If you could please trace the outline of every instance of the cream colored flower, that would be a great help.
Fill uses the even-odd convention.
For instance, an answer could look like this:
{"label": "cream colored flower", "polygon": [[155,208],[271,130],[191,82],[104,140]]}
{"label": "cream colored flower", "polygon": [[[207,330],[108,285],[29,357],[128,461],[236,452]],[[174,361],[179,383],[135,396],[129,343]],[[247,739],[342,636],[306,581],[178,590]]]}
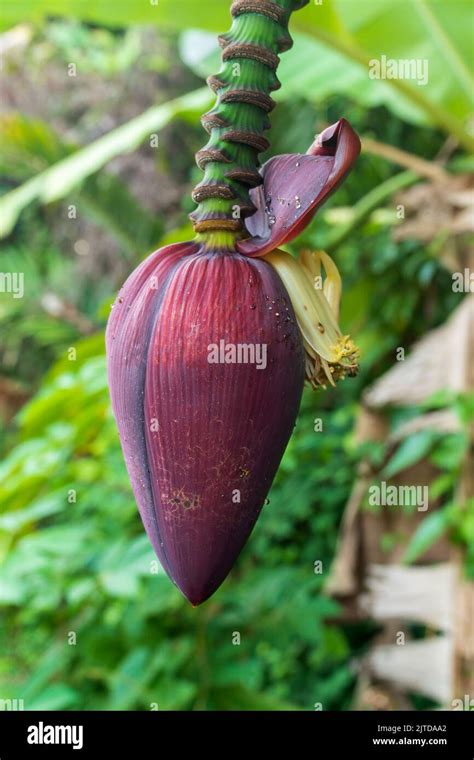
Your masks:
{"label": "cream colored flower", "polygon": [[335,264],[324,251],[302,251],[298,260],[279,248],[262,257],[276,269],[289,294],[303,338],[306,355],[306,379],[314,389],[319,386],[326,387],[328,381],[332,385],[347,375],[353,376],[357,373],[359,350],[348,335],[343,335],[338,325],[339,306],[342,287],[340,275]]}

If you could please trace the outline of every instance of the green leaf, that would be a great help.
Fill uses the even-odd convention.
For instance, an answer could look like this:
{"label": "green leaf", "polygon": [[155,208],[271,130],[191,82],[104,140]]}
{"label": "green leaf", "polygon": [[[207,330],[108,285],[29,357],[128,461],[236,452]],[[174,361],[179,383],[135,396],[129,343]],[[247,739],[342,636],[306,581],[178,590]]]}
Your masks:
{"label": "green leaf", "polygon": [[28,702],[25,706],[28,710],[48,711],[63,710],[70,709],[79,704],[79,694],[69,686],[60,683],[48,686],[39,694]]}
{"label": "green leaf", "polygon": [[58,675],[63,667],[67,655],[67,651],[63,643],[60,645],[56,642],[39,656],[31,673],[26,681],[22,686],[22,696],[25,701],[25,708],[32,709],[30,705],[43,694],[47,691],[47,687],[48,681]]}
{"label": "green leaf", "polygon": [[32,22],[42,20],[48,15],[72,17],[86,21],[98,23],[106,27],[118,27],[133,24],[157,24],[161,27],[176,28],[186,27],[190,19],[197,16],[203,27],[217,31],[227,28],[229,24],[229,0],[179,0],[179,6],[168,0],[159,0],[155,3],[149,2],[128,2],[113,0],[51,0],[37,0],[33,3],[29,0],[4,0],[0,19],[1,27],[6,28],[20,22]]}
{"label": "green leaf", "polygon": [[3,569],[0,587],[0,605],[20,604],[23,600],[25,596],[25,587],[19,578],[9,577]]}
{"label": "green leaf", "polygon": [[[144,210],[131,194],[123,182],[117,177],[107,172],[101,172],[88,177],[82,184],[78,192],[78,197],[70,199],[91,219],[105,228],[131,252],[142,251],[158,243],[163,229],[163,222]],[[35,119],[28,119],[18,113],[14,112],[0,116],[0,173],[18,180],[27,180],[68,156],[72,155],[80,147],[65,142],[43,121]],[[38,331],[37,325],[34,331],[36,335]]]}
{"label": "green leaf", "polygon": [[74,146],[62,141],[46,123],[38,119],[30,119],[17,112],[8,112],[0,116],[0,170],[1,174],[17,179],[27,179],[65,157],[73,150]]}
{"label": "green leaf", "polygon": [[230,687],[217,688],[213,690],[213,700],[216,705],[216,709],[223,710],[240,710],[263,711],[284,711],[297,709],[295,706],[283,700],[269,694],[260,693],[256,693],[239,684],[236,684]]}
{"label": "green leaf", "polygon": [[421,430],[403,440],[396,450],[383,471],[383,475],[389,479],[398,473],[414,465],[426,456],[431,449],[437,435],[431,430]]}
{"label": "green leaf", "polygon": [[111,596],[122,597],[129,597],[137,594],[139,577],[150,575],[151,562],[156,559],[146,535],[141,535],[131,543],[121,541],[114,544],[106,550],[101,560],[99,568],[100,572],[99,580],[104,588]]}
{"label": "green leaf", "polygon": [[445,532],[449,524],[450,513],[447,507],[431,513],[433,514],[425,517],[410,540],[407,548],[403,556],[403,562],[408,563],[412,563],[425,553]]}
{"label": "green leaf", "polygon": [[206,87],[189,93],[176,99],[149,109],[139,116],[111,131],[94,142],[66,157],[0,198],[0,238],[10,233],[23,209],[34,201],[48,203],[63,198],[87,178],[94,174],[113,158],[136,149],[150,133],[164,127],[173,119],[187,112],[203,112],[212,100],[212,95]]}
{"label": "green leaf", "polygon": [[454,471],[458,470],[461,466],[469,449],[470,439],[467,432],[463,431],[458,433],[453,433],[443,436],[435,448],[429,460],[437,467],[443,470]]}
{"label": "green leaf", "polygon": [[66,501],[64,490],[56,493],[47,495],[46,497],[36,500],[25,509],[8,512],[0,515],[0,530],[4,530],[12,534],[20,530],[29,523],[60,512],[65,507]]}

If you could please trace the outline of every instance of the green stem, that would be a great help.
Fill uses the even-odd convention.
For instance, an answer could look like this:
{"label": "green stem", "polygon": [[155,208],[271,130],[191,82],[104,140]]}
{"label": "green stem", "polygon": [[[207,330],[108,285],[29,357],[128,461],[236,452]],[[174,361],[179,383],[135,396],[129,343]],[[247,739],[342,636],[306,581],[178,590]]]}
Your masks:
{"label": "green stem", "polygon": [[196,155],[196,161],[204,171],[204,177],[191,194],[199,207],[190,215],[196,231],[207,238],[211,234],[214,243],[225,232],[225,242],[245,234],[244,219],[256,211],[249,194],[249,189],[261,184],[258,155],[270,146],[263,134],[270,126],[268,114],[275,105],[269,93],[281,86],[275,74],[279,61],[278,53],[288,49],[293,44],[287,28],[291,12],[307,4],[308,0],[234,0],[231,7],[233,22],[230,32],[218,38],[223,49],[221,69],[217,76],[211,76],[207,82],[217,95],[217,102],[213,109],[202,117],[203,125],[210,135],[208,143]]}
{"label": "green stem", "polygon": [[408,170],[399,173],[389,178],[364,196],[354,207],[354,213],[351,219],[344,225],[339,228],[334,234],[330,236],[324,247],[327,252],[331,253],[349,238],[356,229],[369,217],[371,213],[396,192],[413,184],[420,178],[414,171]]}

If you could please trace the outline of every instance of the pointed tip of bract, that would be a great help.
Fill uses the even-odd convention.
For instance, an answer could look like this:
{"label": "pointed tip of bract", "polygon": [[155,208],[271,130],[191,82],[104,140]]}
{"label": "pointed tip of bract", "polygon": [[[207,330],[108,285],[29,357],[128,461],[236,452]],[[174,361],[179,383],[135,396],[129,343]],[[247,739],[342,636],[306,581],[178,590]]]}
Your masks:
{"label": "pointed tip of bract", "polygon": [[346,119],[342,118],[319,134],[305,154],[286,154],[273,157],[262,166],[263,185],[251,190],[250,194],[257,211],[246,220],[246,227],[251,236],[235,243],[237,250],[244,255],[260,257],[291,241],[308,225],[316,211],[339,186],[351,169],[360,153],[361,145],[359,138]]}
{"label": "pointed tip of bract", "polygon": [[339,120],[325,129],[315,137],[314,141],[305,154],[316,156],[333,156],[338,158],[336,169],[339,170],[343,169],[346,173],[351,169],[361,150],[361,142],[357,134],[346,119],[340,118]]}
{"label": "pointed tip of bract", "polygon": [[213,586],[209,591],[209,587],[201,590],[191,589],[193,590],[186,590],[177,584],[176,584],[179,590],[184,597],[191,605],[193,609],[195,609],[203,605],[214,594],[217,589]]}
{"label": "pointed tip of bract", "polygon": [[227,577],[234,562],[229,562],[229,564],[217,571],[215,567],[210,568],[206,571],[197,572],[196,567],[186,569],[174,567],[172,572],[168,572],[168,576],[176,588],[185,600],[191,605],[193,609],[200,607],[215,594]]}
{"label": "pointed tip of bract", "polygon": [[195,602],[195,603],[191,601],[185,597],[187,600],[191,605],[193,609],[197,609],[199,607],[206,601],[207,601],[207,598],[200,601]]}

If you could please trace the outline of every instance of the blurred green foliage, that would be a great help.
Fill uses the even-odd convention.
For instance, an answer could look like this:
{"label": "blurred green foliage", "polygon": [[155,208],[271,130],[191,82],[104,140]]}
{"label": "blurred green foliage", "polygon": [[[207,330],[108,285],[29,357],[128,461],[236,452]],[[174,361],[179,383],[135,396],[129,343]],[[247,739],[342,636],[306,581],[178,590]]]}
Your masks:
{"label": "blurred green foliage", "polygon": [[[199,175],[192,156],[205,140],[197,118],[212,100],[201,78],[215,69],[215,53],[209,53],[209,32],[227,28],[228,1],[147,4],[45,0],[32,3],[6,2],[2,18],[5,28],[30,16],[33,24],[30,48],[63,67],[69,60],[98,81],[126,81],[136,67],[166,76],[177,69],[184,81],[192,68],[193,89],[183,90],[166,80],[169,97],[82,144],[75,133],[29,113],[8,112],[1,117],[0,181],[4,192],[2,271],[24,271],[31,297],[17,301],[2,293],[0,307],[2,376],[19,379],[32,397],[2,434],[3,461],[0,467],[0,697],[23,698],[27,709],[311,709],[349,709],[356,675],[353,663],[369,646],[373,628],[341,622],[339,606],[322,591],[335,551],[338,527],[362,457],[368,457],[390,475],[428,455],[440,471],[433,488],[443,507],[426,517],[406,548],[406,561],[416,561],[438,536],[446,534],[465,552],[468,572],[473,573],[474,506],[456,503],[456,486],[468,445],[466,433],[414,435],[387,458],[386,446],[359,448],[352,437],[362,391],[393,364],[397,346],[409,347],[430,329],[442,323],[460,302],[441,259],[446,235],[423,244],[415,239],[393,242],[393,188],[352,222],[351,210],[398,173],[390,162],[366,152],[345,185],[293,248],[332,246],[345,282],[341,325],[355,335],[362,351],[361,374],[327,393],[305,393],[300,417],[261,517],[231,576],[204,607],[192,610],[157,565],[138,518],[109,404],[102,333],[110,302],[122,278],[149,249],[191,235],[186,213],[194,207],[186,192]],[[280,102],[273,116],[272,153],[305,150],[319,127],[345,114],[357,130],[431,161],[450,135],[463,145],[469,100],[466,92],[467,4],[457,1],[455,14],[438,2],[341,2],[309,7],[295,16],[295,47],[282,57]],[[155,131],[164,132],[164,151],[145,159],[177,185],[182,197],[171,212],[154,212],[139,200],[138,188],[110,168],[112,160],[137,149]],[[57,224],[72,204],[97,236],[106,234],[116,247],[113,259],[101,258],[99,269],[79,267]],[[429,87],[369,80],[362,62],[380,54],[430,58]],[[171,61],[161,52],[141,54],[143,23],[156,24],[174,50]],[[457,409],[465,425],[471,420],[471,400],[451,396],[437,403]],[[60,314],[45,307],[45,296],[60,297],[66,306]],[[341,237],[341,212],[351,225],[349,234]],[[394,412],[392,428],[406,415],[420,410]],[[402,16],[404,34],[393,34]],[[199,33],[184,31],[192,19]],[[371,213],[386,207],[386,215]]]}

